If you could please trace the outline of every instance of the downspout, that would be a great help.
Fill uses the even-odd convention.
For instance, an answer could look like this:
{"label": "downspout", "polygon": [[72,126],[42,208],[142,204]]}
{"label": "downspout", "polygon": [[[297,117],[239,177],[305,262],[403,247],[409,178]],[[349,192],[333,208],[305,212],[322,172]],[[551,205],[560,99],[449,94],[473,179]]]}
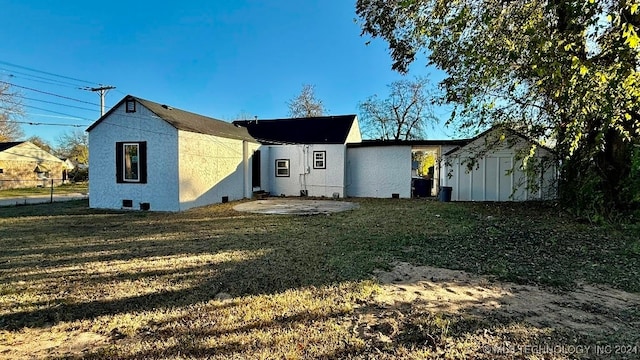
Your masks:
{"label": "downspout", "polygon": [[248,143],[246,140],[242,142],[243,148],[243,153],[242,151],[243,157],[243,198],[250,198],[251,196],[249,186],[249,155]]}

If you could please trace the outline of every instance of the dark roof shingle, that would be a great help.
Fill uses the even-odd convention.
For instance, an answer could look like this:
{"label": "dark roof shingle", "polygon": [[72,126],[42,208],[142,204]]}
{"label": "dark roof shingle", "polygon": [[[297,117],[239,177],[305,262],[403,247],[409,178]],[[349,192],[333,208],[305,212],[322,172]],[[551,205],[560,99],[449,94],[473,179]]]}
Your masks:
{"label": "dark roof shingle", "polygon": [[342,115],[340,116],[327,116],[303,118],[291,118],[279,119],[235,121],[232,123],[241,126],[247,129],[250,135],[262,143],[281,144],[344,144],[355,121],[357,115]]}
{"label": "dark roof shingle", "polygon": [[87,131],[90,131],[107,117],[117,108],[128,99],[133,99],[162,119],[177,129],[191,132],[217,136],[226,138],[251,141],[257,141],[249,134],[245,128],[239,127],[227,122],[186,111],[140,98],[129,95],[123,98],[120,102],[87,129]]}
{"label": "dark roof shingle", "polygon": [[23,143],[24,142],[0,142],[0,152],[7,150],[13,147]]}

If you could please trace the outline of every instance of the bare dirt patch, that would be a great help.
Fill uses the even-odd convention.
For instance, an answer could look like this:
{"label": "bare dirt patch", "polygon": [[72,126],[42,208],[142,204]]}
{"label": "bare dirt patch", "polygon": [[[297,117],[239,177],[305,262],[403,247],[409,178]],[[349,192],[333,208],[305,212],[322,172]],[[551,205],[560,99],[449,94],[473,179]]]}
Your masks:
{"label": "bare dirt patch", "polygon": [[[414,266],[405,262],[397,262],[391,271],[375,271],[376,277],[381,284],[382,290],[372,299],[380,305],[381,312],[361,315],[356,329],[362,336],[382,345],[400,340],[410,328],[407,323],[411,317],[421,317],[438,316],[463,318],[468,320],[473,318],[501,325],[498,335],[495,330],[487,332],[485,325],[478,328],[484,328],[484,340],[475,336],[473,348],[467,349],[469,353],[482,350],[481,346],[497,345],[490,337],[503,341],[507,332],[510,339],[519,338],[519,346],[536,342],[553,332],[565,334],[575,338],[596,339],[615,337],[629,342],[630,346],[640,346],[633,342],[640,324],[640,294],[630,293],[604,286],[582,285],[571,291],[563,291],[535,286],[496,281],[489,277],[470,274],[466,272],[425,266]],[[423,333],[420,338],[433,343],[433,349],[442,347],[441,338]],[[584,353],[587,357],[594,353]]]}
{"label": "bare dirt patch", "polygon": [[53,329],[53,327],[49,333],[31,329],[25,329],[19,332],[12,333],[6,332],[0,332],[0,359],[16,359],[23,358],[27,353],[32,358],[61,357],[78,357],[98,347],[106,344],[108,339],[104,336],[93,332],[79,331],[68,331]]}

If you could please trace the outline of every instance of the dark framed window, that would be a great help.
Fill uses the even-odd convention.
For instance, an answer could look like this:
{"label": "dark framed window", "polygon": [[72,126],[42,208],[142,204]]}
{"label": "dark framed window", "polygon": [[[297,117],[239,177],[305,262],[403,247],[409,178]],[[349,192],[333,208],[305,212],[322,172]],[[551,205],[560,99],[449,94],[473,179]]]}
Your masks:
{"label": "dark framed window", "polygon": [[326,151],[313,151],[313,168],[316,169],[326,169]]}
{"label": "dark framed window", "polygon": [[146,142],[116,142],[116,171],[117,183],[147,183],[147,146]]}
{"label": "dark framed window", "polygon": [[275,162],[275,176],[278,177],[289,177],[290,175],[290,170],[289,166],[290,162],[289,159],[277,159]]}
{"label": "dark framed window", "polygon": [[133,99],[127,99],[125,103],[125,109],[126,113],[132,113],[136,112],[136,101]]}

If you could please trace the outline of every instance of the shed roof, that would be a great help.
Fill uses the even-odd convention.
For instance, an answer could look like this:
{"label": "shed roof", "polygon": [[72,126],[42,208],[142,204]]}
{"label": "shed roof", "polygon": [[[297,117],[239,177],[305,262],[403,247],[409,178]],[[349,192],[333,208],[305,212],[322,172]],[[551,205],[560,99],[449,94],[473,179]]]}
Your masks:
{"label": "shed roof", "polygon": [[348,144],[348,147],[352,148],[369,147],[397,146],[444,146],[448,145],[455,146],[461,146],[466,144],[470,141],[467,139],[457,139],[455,140],[364,140],[359,143]]}
{"label": "shed roof", "polygon": [[308,144],[344,144],[357,117],[356,115],[341,115],[339,116],[325,116],[315,117],[256,120],[234,121],[233,124],[246,128],[251,136],[263,143],[278,144],[283,143],[297,144],[295,143]]}
{"label": "shed roof", "polygon": [[157,116],[177,129],[197,133],[218,136],[226,138],[253,141],[257,141],[249,134],[245,128],[239,127],[227,122],[209,117],[197,114],[148,100],[128,95],[118,103],[87,129],[89,132],[110,115],[127,100],[134,100],[146,108]]}

